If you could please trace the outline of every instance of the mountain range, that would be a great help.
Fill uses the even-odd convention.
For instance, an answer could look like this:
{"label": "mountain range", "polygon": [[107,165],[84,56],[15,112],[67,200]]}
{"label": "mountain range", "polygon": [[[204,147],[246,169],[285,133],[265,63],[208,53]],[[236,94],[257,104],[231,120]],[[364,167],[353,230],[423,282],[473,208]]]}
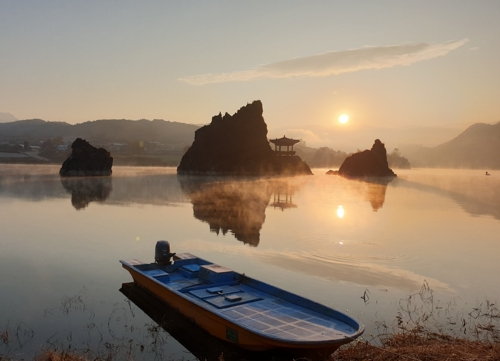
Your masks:
{"label": "mountain range", "polygon": [[9,113],[0,112],[0,123],[8,122],[12,122],[17,120],[17,118],[11,114]]}
{"label": "mountain range", "polygon": [[400,152],[409,159],[413,166],[420,167],[438,167],[461,168],[488,169],[500,169],[500,122],[495,124],[476,123],[468,128],[450,141],[431,148],[416,146],[401,147]]}
{"label": "mountain range", "polygon": [[[15,141],[21,144],[26,140],[32,145],[38,142],[60,136],[69,140],[79,137],[96,144],[115,143],[125,143],[141,141],[159,142],[177,148],[189,146],[193,143],[195,131],[201,126],[162,120],[100,120],[90,121],[73,125],[65,122],[53,122],[36,119],[0,123],[0,141]],[[410,161],[412,167],[442,167],[488,169],[500,169],[500,122],[495,124],[475,123],[457,136],[448,141],[432,147],[425,147],[421,145],[399,145],[399,152]],[[366,137],[366,145],[363,149],[370,148],[376,138],[385,143],[387,151],[391,152],[394,147],[388,144],[386,140],[389,134],[380,129],[370,134],[370,138]],[[338,149],[353,153],[353,150],[334,147]],[[280,134],[276,130],[267,135]],[[290,137],[298,137],[291,134],[285,133]],[[392,144],[397,144],[395,140],[391,140]]]}
{"label": "mountain range", "polygon": [[79,137],[96,144],[111,143],[124,143],[142,141],[158,142],[175,146],[183,146],[190,145],[194,139],[194,131],[200,127],[195,125],[155,119],[151,121],[143,119],[139,120],[100,120],[90,121],[73,125],[65,122],[52,122],[39,119],[31,119],[4,123],[0,123],[0,141],[15,140],[20,143],[27,141],[32,144],[59,136],[65,138],[75,138]]}

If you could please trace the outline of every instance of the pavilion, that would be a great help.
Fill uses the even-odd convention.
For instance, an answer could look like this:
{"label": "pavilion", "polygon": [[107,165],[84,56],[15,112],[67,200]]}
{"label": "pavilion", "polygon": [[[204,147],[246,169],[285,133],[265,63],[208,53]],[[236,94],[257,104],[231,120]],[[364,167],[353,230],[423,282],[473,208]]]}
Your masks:
{"label": "pavilion", "polygon": [[[301,141],[299,140],[287,138],[286,136],[281,137],[283,138],[279,138],[270,140],[270,142],[274,144],[275,145],[275,149],[274,150],[277,156],[292,156],[296,153],[293,150],[293,145]],[[281,147],[286,147],[286,151],[281,149],[283,148]]]}

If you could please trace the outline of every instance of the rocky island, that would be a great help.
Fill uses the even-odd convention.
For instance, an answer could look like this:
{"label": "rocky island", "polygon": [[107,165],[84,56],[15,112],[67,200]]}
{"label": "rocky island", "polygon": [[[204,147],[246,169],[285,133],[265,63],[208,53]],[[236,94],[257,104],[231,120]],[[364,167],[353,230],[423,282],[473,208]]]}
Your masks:
{"label": "rocky island", "polygon": [[[346,158],[345,160],[339,169],[338,174],[351,177],[394,177],[397,175],[388,167],[387,154],[385,146],[379,139],[376,139],[371,149],[356,153]],[[330,170],[327,174],[332,174]]]}
{"label": "rocky island", "polygon": [[109,176],[112,172],[113,159],[108,151],[103,148],[96,148],[84,139],[78,138],[71,144],[72,151],[71,155],[65,160],[59,172],[61,176],[69,177],[74,176]]}
{"label": "rocky island", "polygon": [[277,152],[273,151],[267,138],[267,126],[263,117],[263,107],[261,101],[258,100],[241,108],[232,116],[227,113],[223,116],[220,114],[213,117],[210,124],[196,130],[194,142],[184,155],[177,169],[177,174],[206,175],[252,175],[256,176],[267,175],[308,175],[312,174],[308,165],[292,152]]}

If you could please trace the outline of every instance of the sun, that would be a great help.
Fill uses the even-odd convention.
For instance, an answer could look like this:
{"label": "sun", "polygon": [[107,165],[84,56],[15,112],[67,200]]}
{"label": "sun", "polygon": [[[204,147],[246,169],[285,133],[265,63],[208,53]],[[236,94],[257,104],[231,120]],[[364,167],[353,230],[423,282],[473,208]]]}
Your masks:
{"label": "sun", "polygon": [[341,124],[344,124],[348,122],[349,118],[350,117],[346,114],[341,114],[343,115],[340,115],[339,119],[338,119]]}

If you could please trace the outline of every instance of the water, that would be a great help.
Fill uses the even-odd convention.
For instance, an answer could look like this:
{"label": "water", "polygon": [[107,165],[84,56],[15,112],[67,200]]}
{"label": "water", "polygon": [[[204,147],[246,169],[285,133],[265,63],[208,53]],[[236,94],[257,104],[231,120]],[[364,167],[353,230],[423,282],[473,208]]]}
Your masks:
{"label": "water", "polygon": [[381,324],[393,325],[404,300],[427,285],[432,291],[432,310],[443,325],[452,328],[455,320],[486,300],[495,303],[500,297],[497,276],[500,272],[498,259],[500,226],[500,173],[487,177],[481,171],[422,169],[399,171],[398,178],[387,184],[351,180],[325,174],[325,170],[314,169],[315,176],[265,179],[250,178],[178,177],[173,168],[142,168],[114,167],[112,178],[60,180],[57,166],[24,166],[0,165],[0,354],[27,358],[41,347],[85,349],[140,359],[193,359],[206,357],[183,340],[179,341],[158,327],[152,319],[120,292],[121,284],[131,282],[129,274],[121,268],[118,260],[133,258],[152,262],[156,240],[169,239],[174,252],[188,252],[346,312],[366,324],[365,339],[379,332]]}

